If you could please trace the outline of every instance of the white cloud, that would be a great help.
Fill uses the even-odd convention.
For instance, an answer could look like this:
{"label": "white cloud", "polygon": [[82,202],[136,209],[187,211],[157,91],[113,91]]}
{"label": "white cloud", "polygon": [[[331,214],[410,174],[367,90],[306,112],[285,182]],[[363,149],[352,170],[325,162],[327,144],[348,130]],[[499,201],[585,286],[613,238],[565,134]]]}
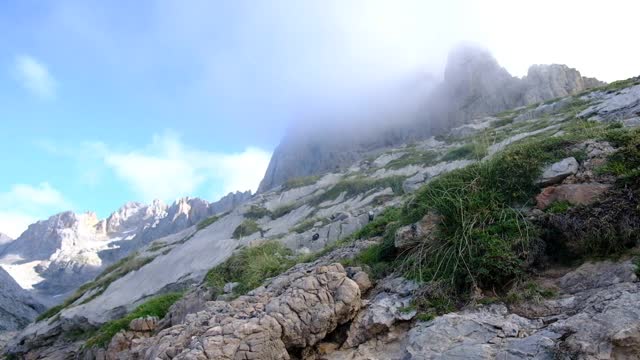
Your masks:
{"label": "white cloud", "polygon": [[68,210],[72,207],[60,192],[47,183],[43,182],[36,186],[24,184],[15,184],[7,191],[0,194],[0,231],[8,235],[13,238],[17,238],[29,225],[37,221],[48,217],[53,213]]}
{"label": "white cloud", "polygon": [[117,176],[129,184],[133,191],[146,201],[158,198],[164,200],[170,201],[183,196],[193,196],[199,189],[206,188],[213,197],[221,196],[231,191],[256,190],[267,168],[271,154],[263,150],[250,147],[241,152],[231,153],[217,153],[198,150],[185,146],[175,134],[166,133],[161,135],[155,135],[151,144],[144,148],[124,152],[111,150],[105,144],[92,144],[94,150],[100,154],[105,164],[114,171]]}
{"label": "white cloud", "polygon": [[15,60],[15,68],[17,73],[18,79],[23,87],[35,95],[43,99],[51,99],[55,97],[56,87],[56,82],[49,72],[47,68],[44,64],[33,57],[28,55],[18,55]]}

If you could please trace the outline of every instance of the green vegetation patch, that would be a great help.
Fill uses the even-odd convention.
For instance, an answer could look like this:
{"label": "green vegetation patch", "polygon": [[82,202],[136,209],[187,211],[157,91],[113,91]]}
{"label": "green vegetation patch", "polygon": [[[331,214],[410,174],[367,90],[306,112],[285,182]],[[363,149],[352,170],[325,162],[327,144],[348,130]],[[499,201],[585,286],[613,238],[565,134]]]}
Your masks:
{"label": "green vegetation patch", "polygon": [[286,204],[278,207],[273,210],[271,216],[274,220],[279,218],[288,214],[292,211],[299,207],[298,204],[294,203],[289,203],[291,204]]}
{"label": "green vegetation patch", "polygon": [[633,183],[638,180],[640,173],[640,128],[629,132],[622,129],[616,130],[610,130],[609,140],[621,148],[609,157],[607,163],[597,170],[599,174],[610,174],[619,178],[622,182]]}
{"label": "green vegetation patch", "polygon": [[556,214],[560,214],[565,213],[573,206],[567,201],[554,201],[546,210],[547,213]]}
{"label": "green vegetation patch", "polygon": [[323,226],[329,223],[329,220],[326,218],[312,218],[303,221],[290,230],[300,234],[305,232],[313,228],[315,223],[320,222],[321,222]]}
{"label": "green vegetation patch", "polygon": [[434,151],[419,151],[416,149],[411,149],[413,150],[403,155],[399,158],[391,161],[384,167],[390,169],[398,169],[406,167],[412,165],[433,165],[440,155]]}
{"label": "green vegetation patch", "polygon": [[298,177],[287,180],[283,185],[282,188],[283,191],[291,190],[292,189],[301,187],[311,185],[317,182],[321,177],[317,175],[313,175],[315,176]]}
{"label": "green vegetation patch", "polygon": [[381,236],[385,234],[388,225],[392,223],[397,222],[400,218],[401,213],[401,209],[393,207],[390,207],[385,209],[382,213],[375,217],[373,221],[370,222],[363,227],[359,230],[354,233],[353,236],[356,239],[369,238],[377,236]]}
{"label": "green vegetation patch", "polygon": [[403,194],[402,184],[406,178],[402,176],[392,176],[379,179],[373,179],[365,177],[360,177],[345,179],[339,182],[325,192],[316,197],[312,202],[312,203],[316,205],[326,201],[334,200],[344,192],[346,198],[350,198],[360,194],[363,194],[372,190],[377,189],[391,188],[396,195]]}
{"label": "green vegetation patch", "polygon": [[245,219],[234,231],[232,235],[233,239],[239,239],[253,234],[257,232],[263,230],[259,226],[254,220],[250,219]]}
{"label": "green vegetation patch", "polygon": [[476,141],[469,143],[465,144],[457,148],[451,150],[443,156],[441,160],[446,162],[451,161],[465,159],[481,159],[487,155],[487,150],[488,146],[481,142]]}
{"label": "green vegetation patch", "polygon": [[259,286],[267,279],[278,275],[288,269],[296,263],[292,251],[277,241],[268,241],[259,245],[255,246],[246,247],[238,251],[225,261],[208,272],[205,278],[205,282],[208,286],[221,292],[225,284],[231,282],[236,282],[240,284],[234,288],[234,295],[241,295]]}
{"label": "green vegetation patch", "polygon": [[220,216],[214,215],[212,216],[207,218],[198,223],[196,227],[197,227],[197,231],[199,231],[211,225],[216,222],[220,219]]}
{"label": "green vegetation patch", "polygon": [[156,316],[161,319],[166,315],[172,305],[182,297],[182,293],[170,293],[152,298],[139,306],[131,313],[120,319],[110,321],[102,325],[95,335],[88,339],[85,345],[86,348],[103,348],[107,346],[115,334],[122,330],[128,329],[130,322],[135,319],[150,316]]}
{"label": "green vegetation patch", "polygon": [[272,216],[271,212],[267,209],[263,207],[256,205],[251,205],[247,212],[243,213],[246,218],[257,220],[267,216]]}

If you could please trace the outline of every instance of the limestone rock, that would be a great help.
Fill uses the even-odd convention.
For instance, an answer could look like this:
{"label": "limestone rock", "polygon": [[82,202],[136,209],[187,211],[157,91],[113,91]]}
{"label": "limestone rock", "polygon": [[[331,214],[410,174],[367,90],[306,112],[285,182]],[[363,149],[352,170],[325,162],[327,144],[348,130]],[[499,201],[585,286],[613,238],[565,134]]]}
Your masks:
{"label": "limestone rock", "polygon": [[565,178],[576,173],[577,173],[579,165],[577,161],[574,157],[570,157],[562,160],[551,165],[544,169],[543,173],[539,182],[540,184],[545,185],[549,185],[556,184],[560,182]]}
{"label": "limestone rock", "polygon": [[542,191],[536,198],[537,204],[537,208],[543,210],[550,206],[553,202],[560,201],[566,201],[573,205],[587,205],[597,201],[599,197],[610,188],[610,185],[597,183],[586,183],[584,184],[564,184],[556,186],[551,186],[544,189]]}
{"label": "limestone rock", "polygon": [[151,332],[156,330],[158,326],[159,319],[157,317],[149,316],[148,317],[140,318],[132,320],[129,325],[129,330],[136,332]]}
{"label": "limestone rock", "polygon": [[[405,293],[403,284],[389,289],[390,291],[382,291],[375,295],[368,303],[363,310],[360,311],[349,328],[347,335],[347,339],[343,346],[347,348],[355,347],[371,339],[380,334],[389,332],[396,323],[411,320],[416,314],[416,310],[410,307],[413,297],[413,293]],[[415,287],[415,284],[407,280],[401,280],[411,283],[407,286]]]}
{"label": "limestone rock", "polygon": [[640,110],[640,85],[635,85],[616,92],[606,93],[601,91],[591,94],[591,99],[597,100],[596,104],[591,106],[580,113],[578,117],[582,118],[608,122],[615,121],[622,121],[636,117]]}
{"label": "limestone rock", "polygon": [[637,280],[635,272],[635,265],[630,261],[619,263],[608,261],[594,263],[590,262],[585,263],[575,270],[565,275],[559,279],[559,285],[564,292],[572,294],[591,289],[598,288],[603,288],[625,282],[631,283]]}
{"label": "limestone rock", "polygon": [[339,263],[326,266],[311,267],[304,271],[294,269],[272,280],[270,284],[228,303],[219,301],[209,302],[203,311],[187,316],[184,324],[180,324],[161,331],[157,336],[143,341],[123,356],[142,358],[168,357],[230,359],[244,358],[255,359],[290,359],[287,349],[304,348],[317,344],[338,326],[353,319],[362,305],[360,288],[357,283],[349,278],[345,269]]}

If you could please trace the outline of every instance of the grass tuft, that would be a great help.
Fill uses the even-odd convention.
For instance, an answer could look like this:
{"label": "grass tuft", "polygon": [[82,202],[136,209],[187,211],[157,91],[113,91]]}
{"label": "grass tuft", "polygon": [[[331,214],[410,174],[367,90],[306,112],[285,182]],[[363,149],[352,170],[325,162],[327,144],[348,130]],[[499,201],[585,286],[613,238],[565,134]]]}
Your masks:
{"label": "grass tuft", "polygon": [[115,334],[122,330],[128,329],[130,322],[135,319],[150,316],[156,316],[161,319],[166,315],[172,305],[182,297],[182,293],[170,293],[152,298],[139,306],[131,313],[120,319],[110,321],[102,325],[95,335],[88,339],[84,348],[103,348],[107,346]]}
{"label": "grass tuft", "polygon": [[321,177],[316,175],[317,176],[310,176],[293,178],[288,180],[283,184],[282,189],[284,191],[290,190],[292,189],[306,186],[311,185],[317,182]]}
{"label": "grass tuft", "polygon": [[350,198],[360,194],[363,194],[375,189],[391,188],[396,195],[403,194],[402,184],[406,178],[402,176],[392,176],[379,179],[372,179],[364,177],[359,177],[342,180],[325,192],[316,197],[311,203],[316,205],[326,201],[334,200],[344,192],[346,198]]}
{"label": "grass tuft", "polygon": [[250,219],[246,219],[233,231],[232,238],[236,239],[240,239],[247,236],[251,235],[257,232],[263,230],[259,226],[254,220]]}
{"label": "grass tuft", "polygon": [[231,282],[236,282],[240,284],[234,288],[234,294],[239,295],[243,294],[259,286],[268,278],[278,275],[292,266],[297,262],[292,258],[293,252],[277,241],[268,241],[259,245],[247,247],[240,250],[234,254],[224,262],[210,270],[205,277],[205,283],[211,288],[217,289],[220,293],[225,284]]}
{"label": "grass tuft", "polygon": [[199,231],[211,225],[216,222],[220,219],[220,217],[216,215],[214,215],[203,220],[196,225],[198,231]]}

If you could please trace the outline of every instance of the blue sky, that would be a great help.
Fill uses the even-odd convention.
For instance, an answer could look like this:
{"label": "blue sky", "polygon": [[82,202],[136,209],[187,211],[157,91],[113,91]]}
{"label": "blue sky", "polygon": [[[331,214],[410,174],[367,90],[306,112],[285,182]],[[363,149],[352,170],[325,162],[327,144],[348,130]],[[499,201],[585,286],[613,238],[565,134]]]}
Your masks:
{"label": "blue sky", "polygon": [[[167,202],[188,195],[214,200],[231,190],[256,189],[272,152],[290,121],[306,121],[309,109],[329,108],[338,103],[347,103],[410,74],[429,72],[440,75],[449,47],[461,41],[475,41],[489,48],[509,71],[521,77],[531,63],[566,63],[589,75],[609,81],[637,75],[638,51],[631,46],[637,9],[633,2],[612,0],[605,9],[596,1],[557,2],[542,0],[527,8],[510,1],[454,1],[316,0],[186,1],[152,0],[130,1],[11,0],[0,3],[0,150],[3,175],[0,179],[0,231],[15,236],[29,223],[62,210],[95,211],[103,218],[126,201],[159,198]],[[563,27],[541,26],[540,21],[562,23]]]}

